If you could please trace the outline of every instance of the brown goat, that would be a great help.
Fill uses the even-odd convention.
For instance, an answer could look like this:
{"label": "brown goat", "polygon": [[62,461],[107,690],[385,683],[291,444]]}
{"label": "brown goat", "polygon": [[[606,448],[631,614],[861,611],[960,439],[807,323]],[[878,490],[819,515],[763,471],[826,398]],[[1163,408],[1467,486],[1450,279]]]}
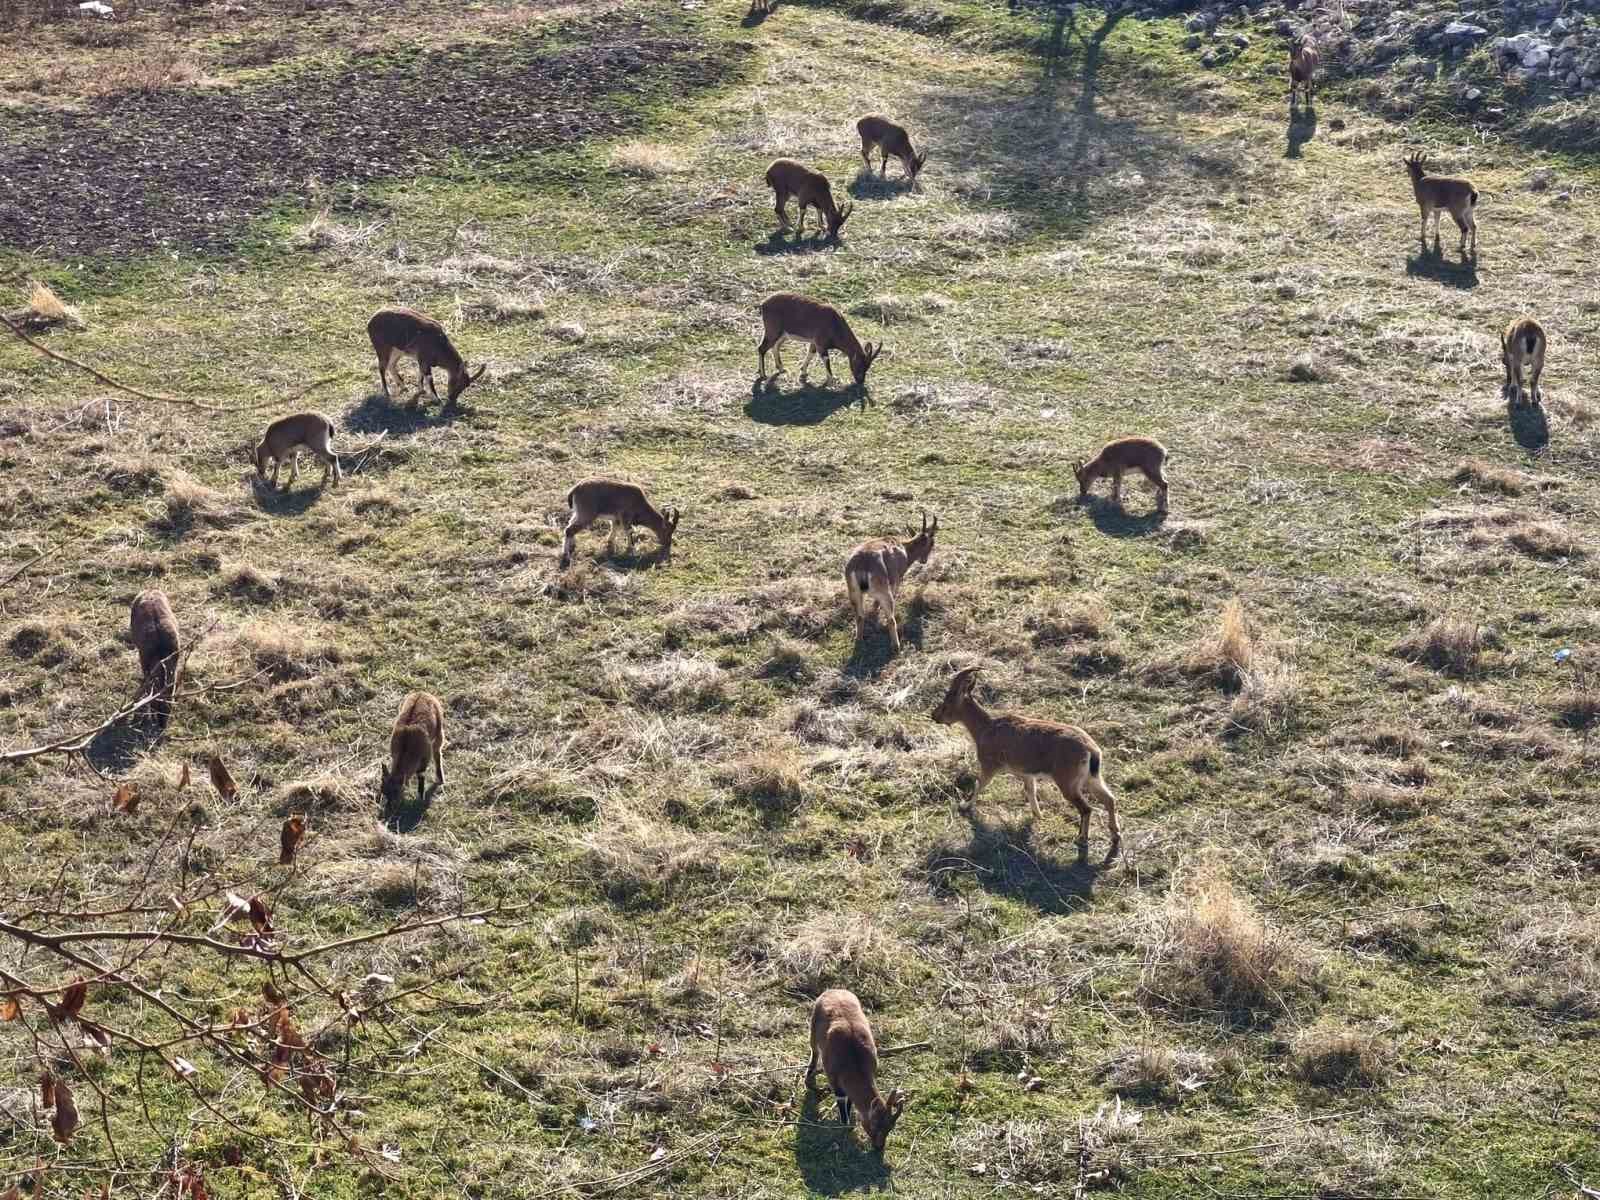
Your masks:
{"label": "brown goat", "polygon": [[820,352],[823,357],[828,379],[833,380],[830,355],[835,349],[844,353],[849,361],[855,386],[863,386],[867,372],[883,349],[869,342],[862,346],[840,312],[832,306],[791,293],[775,293],[760,304],[764,333],[758,348],[758,382],[766,377],[765,358],[770,349],[774,355],[777,375],[784,372],[780,350],[784,339],[791,337],[808,341],[808,353],[800,371],[802,384],[813,355]]}
{"label": "brown goat", "polygon": [[1093,484],[1097,479],[1109,476],[1113,481],[1112,501],[1119,507],[1122,503],[1122,482],[1124,473],[1131,470],[1139,470],[1157,490],[1157,510],[1163,513],[1168,512],[1168,482],[1162,469],[1168,453],[1162,444],[1152,439],[1140,437],[1129,437],[1111,441],[1102,448],[1096,457],[1087,464],[1080,462],[1073,466],[1080,489],[1079,500],[1087,497]]}
{"label": "brown goat", "polygon": [[153,697],[150,706],[157,730],[164,730],[169,720],[178,680],[180,661],[180,641],[178,625],[166,594],[158,589],[149,589],[138,594],[132,603],[130,611],[130,638],[139,655],[142,680],[140,698]]}
{"label": "brown goat", "polygon": [[975,744],[979,769],[976,784],[966,807],[975,810],[977,799],[996,773],[1004,771],[1020,778],[1036,819],[1042,816],[1036,792],[1039,778],[1050,778],[1079,814],[1078,848],[1080,858],[1086,857],[1091,809],[1088,798],[1100,800],[1106,811],[1112,841],[1106,861],[1114,860],[1120,849],[1121,839],[1115,797],[1101,777],[1102,757],[1099,747],[1082,728],[1006,713],[990,714],[971,696],[979,668],[968,668],[958,672],[932,716],[938,724],[963,724]]}
{"label": "brown goat", "polygon": [[906,178],[913,181],[923,168],[927,157],[927,152],[917,153],[905,128],[880,116],[865,116],[858,121],[857,127],[862,143],[862,154],[869,175],[871,171],[870,153],[874,149],[880,150],[882,157],[879,177],[886,177],[887,161],[891,154],[901,162]]}
{"label": "brown goat", "polygon": [[438,698],[431,693],[418,691],[408,694],[403,701],[391,732],[389,764],[383,770],[380,792],[386,811],[398,800],[401,790],[412,777],[416,777],[419,806],[425,798],[424,780],[430,759],[435,769],[439,786],[444,784],[445,776],[442,764],[443,732],[443,707]]}
{"label": "brown goat", "polygon": [[266,463],[272,462],[271,486],[277,487],[281,462],[288,457],[291,462],[291,476],[283,486],[286,491],[297,480],[300,449],[305,449],[324,464],[323,484],[327,484],[330,474],[336,487],[342,476],[337,456],[330,445],[336,429],[329,418],[318,412],[308,412],[279,419],[269,425],[253,454],[257,476],[266,480]]}
{"label": "brown goat", "polygon": [[571,515],[566,525],[560,565],[563,569],[570,564],[574,550],[575,536],[602,516],[611,519],[607,550],[614,549],[614,541],[619,525],[627,532],[628,553],[632,553],[635,539],[634,526],[642,526],[654,532],[660,547],[660,559],[670,559],[673,538],[680,519],[679,510],[669,507],[660,511],[650,502],[639,485],[606,478],[591,478],[574,485],[565,496]]}
{"label": "brown goat", "polygon": [[1290,107],[1295,103],[1297,89],[1304,89],[1307,107],[1314,105],[1315,76],[1320,60],[1320,56],[1313,38],[1307,33],[1289,51]]}
{"label": "brown goat", "polygon": [[1476,234],[1475,207],[1480,195],[1470,182],[1461,178],[1426,175],[1424,156],[1419,152],[1404,159],[1421,213],[1421,242],[1426,251],[1428,219],[1433,218],[1435,243],[1439,241],[1439,222],[1441,212],[1448,211],[1461,233],[1461,251],[1465,256],[1470,233],[1472,255],[1476,255]]}
{"label": "brown goat", "polygon": [[1546,334],[1541,324],[1532,317],[1522,317],[1512,322],[1501,335],[1502,356],[1505,373],[1504,391],[1514,407],[1520,406],[1524,395],[1523,370],[1525,365],[1531,367],[1531,378],[1527,392],[1533,405],[1538,405],[1542,399],[1540,384],[1547,344]]}
{"label": "brown goat", "polygon": [[892,539],[873,539],[859,545],[849,555],[844,570],[848,594],[856,619],[856,637],[859,642],[865,635],[868,601],[875,603],[880,619],[887,624],[892,647],[898,654],[900,641],[896,612],[898,587],[912,564],[926,563],[933,550],[939,521],[935,514],[931,527],[924,511],[920,533],[907,529],[909,540],[903,543]]}
{"label": "brown goat", "polygon": [[837,239],[843,225],[853,210],[853,204],[847,202],[842,209],[835,204],[828,178],[791,159],[778,159],[769,166],[765,176],[766,182],[775,191],[775,209],[783,229],[789,229],[787,205],[791,196],[798,201],[797,236],[803,236],[808,208],[816,208],[820,222],[825,222],[828,238]]}
{"label": "brown goat", "polygon": [[[435,400],[439,399],[433,380],[433,369],[443,366],[449,378],[446,404],[454,404],[466,388],[482,376],[487,365],[480,366],[476,373],[469,374],[463,360],[440,323],[414,310],[396,307],[381,309],[369,321],[367,330],[378,360],[381,385],[386,398],[390,397],[388,375],[395,356],[404,355],[416,359],[421,375],[417,391],[412,400],[412,408],[420,398],[424,384]],[[395,364],[396,381],[403,383]]]}
{"label": "brown goat", "polygon": [[888,1134],[893,1130],[909,1098],[897,1088],[885,1099],[878,1090],[876,1079],[878,1056],[875,1039],[858,998],[846,989],[831,989],[821,994],[812,1005],[810,1030],[811,1056],[806,1073],[807,1092],[815,1090],[818,1067],[826,1073],[837,1102],[840,1123],[851,1124],[853,1107],[860,1112],[863,1127],[874,1151],[882,1154]]}

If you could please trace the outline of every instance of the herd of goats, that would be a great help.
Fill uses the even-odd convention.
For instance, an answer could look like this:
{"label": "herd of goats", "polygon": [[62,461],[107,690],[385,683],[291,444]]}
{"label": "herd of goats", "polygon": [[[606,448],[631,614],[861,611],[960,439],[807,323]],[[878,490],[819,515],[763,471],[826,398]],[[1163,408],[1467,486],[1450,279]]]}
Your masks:
{"label": "herd of goats", "polygon": [[[986,710],[973,695],[978,668],[957,672],[931,718],[939,724],[964,726],[975,746],[979,768],[969,807],[998,772],[1019,777],[1037,818],[1039,780],[1051,780],[1078,814],[1078,857],[1086,857],[1092,799],[1105,809],[1110,837],[1107,863],[1118,856],[1121,842],[1115,798],[1102,777],[1102,750],[1077,726]],[[805,1078],[812,1089],[819,1064],[830,1080],[843,1124],[856,1108],[873,1149],[880,1153],[907,1100],[897,1088],[886,1099],[876,1086],[877,1052],[874,1037],[857,997],[838,988],[818,996],[811,1013],[811,1061]],[[832,381],[831,353],[844,354],[859,389],[882,347],[860,343],[838,308],[794,293],[777,293],[762,301],[757,381],[765,380],[768,351],[782,374],[781,344],[792,337],[808,344],[801,381],[818,352]],[[403,385],[395,356],[411,357],[421,373],[411,404],[421,401],[424,386],[436,401],[435,368],[448,373],[447,409],[485,370],[470,373],[441,323],[409,308],[384,308],[370,319],[368,331],[386,398],[391,370]],[[897,591],[910,566],[928,561],[939,526],[923,514],[921,530],[905,539],[875,538],[855,547],[844,562],[844,579],[859,642],[866,632],[869,607],[875,609],[898,653]],[[649,529],[658,540],[660,562],[669,558],[680,515],[675,508],[657,508],[638,484],[604,477],[583,480],[570,488],[560,567],[571,565],[576,535],[602,517],[609,519],[611,542],[620,526],[632,551],[635,527]],[[421,803],[429,764],[443,784],[443,707],[437,696],[421,691],[407,695],[395,720],[380,789],[385,813],[414,778]],[[156,726],[163,729],[170,714],[180,659],[179,629],[168,599],[161,590],[147,590],[132,602],[131,630]],[[256,474],[276,488],[281,463],[290,461],[289,488],[297,477],[301,449],[324,463],[323,484],[341,479],[332,423],[323,413],[304,412],[272,422],[253,452]],[[803,233],[808,210],[815,209],[830,241],[836,241],[853,207],[836,205],[827,177],[791,159],[778,159],[765,172],[781,226],[790,230],[789,201],[798,202],[797,235]],[[1113,503],[1120,505],[1123,474],[1138,471],[1156,488],[1158,512],[1167,512],[1166,449],[1150,437],[1125,437],[1108,442],[1091,461],[1074,465],[1082,500],[1102,477],[1111,479]],[[1404,160],[1421,213],[1424,248],[1431,216],[1437,245],[1440,214],[1448,211],[1461,232],[1461,254],[1476,253],[1476,189],[1464,179],[1428,175],[1420,154]],[[1532,369],[1527,396],[1536,405],[1547,339],[1538,321],[1525,317],[1513,322],[1501,336],[1506,392],[1513,406],[1522,403],[1524,369]],[[894,156],[912,187],[926,162],[903,126],[869,115],[857,123],[868,173],[874,151],[881,153],[880,176]],[[1314,43],[1304,38],[1290,50],[1290,98],[1301,88],[1311,103],[1318,58]]]}

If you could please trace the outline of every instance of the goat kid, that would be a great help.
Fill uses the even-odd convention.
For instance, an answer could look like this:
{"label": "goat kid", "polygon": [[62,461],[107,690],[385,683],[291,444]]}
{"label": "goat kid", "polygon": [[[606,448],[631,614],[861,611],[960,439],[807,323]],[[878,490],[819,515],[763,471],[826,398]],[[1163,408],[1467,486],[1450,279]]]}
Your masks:
{"label": "goat kid", "polygon": [[329,418],[319,412],[308,412],[279,419],[268,426],[262,440],[255,448],[253,456],[257,476],[265,480],[267,462],[272,462],[271,486],[277,487],[280,464],[287,458],[291,460],[291,475],[283,487],[285,491],[297,480],[300,449],[305,449],[324,464],[323,484],[327,483],[330,473],[336,487],[342,476],[338,459],[331,447],[331,440],[335,433],[335,427]]}
{"label": "goat kid", "polygon": [[449,377],[446,405],[454,404],[465,389],[480,378],[486,369],[486,364],[470,375],[463,360],[440,323],[412,309],[397,307],[381,309],[369,320],[367,331],[378,360],[381,385],[386,399],[390,397],[388,377],[392,364],[397,382],[404,384],[394,360],[396,354],[412,357],[417,363],[421,376],[416,394],[412,398],[411,407],[415,407],[425,385],[435,400],[439,399],[432,374],[436,367],[444,367]]}
{"label": "goat kid", "polygon": [[1089,496],[1091,487],[1097,479],[1109,476],[1113,481],[1112,500],[1117,506],[1122,506],[1122,483],[1124,472],[1139,470],[1157,490],[1157,510],[1162,513],[1167,512],[1169,487],[1163,468],[1168,453],[1162,444],[1152,439],[1140,437],[1128,437],[1108,442],[1089,463],[1074,463],[1074,472],[1080,488],[1080,500]]}
{"label": "goat kid", "polygon": [[760,304],[764,333],[758,347],[758,383],[766,377],[766,354],[772,350],[776,365],[776,374],[784,373],[780,351],[784,339],[791,337],[808,342],[808,352],[799,374],[803,384],[812,357],[820,351],[823,357],[828,379],[833,380],[830,355],[835,349],[846,355],[856,387],[864,386],[866,374],[883,349],[870,343],[861,345],[840,312],[832,306],[791,293],[775,293]]}
{"label": "goat kid", "polygon": [[926,152],[917,153],[905,128],[880,116],[865,116],[858,121],[857,127],[862,143],[862,154],[869,175],[871,171],[871,151],[875,149],[881,152],[880,178],[886,178],[887,160],[891,155],[899,159],[907,180],[914,181],[924,166],[927,156]]}
{"label": "goat kid", "polygon": [[853,204],[847,202],[842,209],[835,204],[828,178],[793,160],[777,159],[769,167],[764,178],[775,194],[775,211],[784,230],[790,229],[787,206],[791,196],[799,202],[796,236],[803,236],[807,210],[813,208],[817,209],[819,223],[825,223],[829,240],[837,240],[841,229],[853,210]]}
{"label": "goat kid", "polygon": [[1293,108],[1296,98],[1297,89],[1303,89],[1308,108],[1314,104],[1315,74],[1321,59],[1313,38],[1308,33],[1289,49],[1290,104]]}
{"label": "goat kid", "polygon": [[882,1155],[888,1134],[893,1130],[909,1098],[897,1088],[885,1100],[876,1084],[878,1057],[874,1036],[858,998],[846,989],[831,989],[821,994],[813,1004],[811,1015],[811,1055],[805,1078],[808,1092],[815,1090],[818,1065],[827,1076],[837,1102],[840,1123],[850,1125],[853,1108],[860,1111],[863,1128],[875,1152]]}
{"label": "goat kid", "polygon": [[1098,800],[1105,808],[1112,842],[1105,861],[1111,862],[1120,851],[1121,838],[1115,797],[1102,779],[1102,754],[1097,744],[1082,728],[1008,713],[990,714],[972,695],[979,668],[967,668],[957,673],[932,717],[938,724],[961,724],[973,739],[978,759],[978,778],[966,806],[975,813],[977,799],[996,773],[1005,772],[1020,777],[1036,820],[1042,816],[1036,791],[1040,778],[1050,779],[1078,812],[1079,824],[1077,843],[1080,860],[1087,856],[1091,809],[1088,798]]}
{"label": "goat kid", "polygon": [[431,693],[419,691],[408,694],[403,701],[391,731],[389,764],[383,769],[380,791],[385,813],[398,800],[401,791],[412,777],[416,777],[419,806],[425,799],[425,776],[430,760],[435,769],[438,785],[443,786],[445,775],[442,764],[443,732],[443,707],[438,698]]}
{"label": "goat kid", "polygon": [[142,683],[139,699],[153,697],[150,707],[158,731],[164,730],[169,720],[179,675],[180,643],[178,626],[166,594],[157,588],[139,592],[132,603],[130,611],[130,638],[139,655]]}
{"label": "goat kid", "polygon": [[1448,211],[1461,233],[1461,253],[1465,256],[1470,233],[1472,255],[1476,256],[1476,234],[1475,207],[1480,195],[1470,182],[1461,178],[1426,175],[1424,155],[1419,152],[1403,159],[1408,171],[1421,214],[1421,238],[1423,249],[1427,249],[1427,232],[1429,217],[1433,218],[1435,243],[1439,240],[1440,213]]}
{"label": "goat kid", "polygon": [[1523,386],[1524,366],[1531,369],[1531,377],[1527,391],[1531,404],[1538,405],[1542,399],[1540,384],[1547,344],[1546,334],[1541,324],[1532,317],[1523,317],[1512,322],[1501,335],[1502,357],[1505,373],[1504,392],[1514,408],[1520,406],[1525,394]]}
{"label": "goat kid", "polygon": [[658,540],[661,560],[670,559],[673,539],[681,515],[678,509],[671,507],[659,510],[650,502],[641,488],[635,484],[604,478],[591,478],[574,485],[565,496],[571,514],[564,531],[563,549],[559,565],[563,570],[571,563],[576,535],[601,517],[611,518],[607,550],[612,550],[619,525],[627,532],[628,554],[632,553],[635,541],[634,526],[642,526],[652,531]]}
{"label": "goat kid", "polygon": [[937,514],[930,527],[928,515],[923,512],[921,533],[907,529],[909,540],[903,543],[892,539],[873,539],[859,545],[848,556],[844,571],[847,590],[856,621],[856,637],[858,642],[865,637],[868,602],[875,604],[880,620],[887,625],[892,647],[897,654],[901,648],[896,614],[898,588],[911,565],[927,562],[933,550],[938,526]]}

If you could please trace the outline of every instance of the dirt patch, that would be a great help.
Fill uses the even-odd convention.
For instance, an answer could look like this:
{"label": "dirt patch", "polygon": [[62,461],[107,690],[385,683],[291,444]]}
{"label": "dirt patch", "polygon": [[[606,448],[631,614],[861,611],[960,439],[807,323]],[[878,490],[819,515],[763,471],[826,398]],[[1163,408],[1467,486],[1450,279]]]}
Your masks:
{"label": "dirt patch", "polygon": [[341,188],[438,169],[463,154],[477,167],[513,161],[529,153],[623,132],[639,124],[637,99],[712,85],[730,74],[741,51],[702,44],[662,18],[621,14],[541,26],[536,33],[498,44],[402,50],[363,60],[309,68],[280,83],[252,89],[173,88],[96,103],[83,112],[12,110],[0,122],[0,161],[8,162],[9,203],[0,207],[0,243],[35,250],[114,255],[170,246],[221,251],[239,243],[246,224],[312,176]]}

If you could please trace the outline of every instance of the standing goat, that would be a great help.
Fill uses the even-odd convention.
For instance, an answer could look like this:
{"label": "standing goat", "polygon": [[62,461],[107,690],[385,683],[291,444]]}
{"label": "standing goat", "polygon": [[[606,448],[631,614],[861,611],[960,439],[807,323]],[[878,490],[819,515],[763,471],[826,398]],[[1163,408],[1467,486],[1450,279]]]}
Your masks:
{"label": "standing goat", "polygon": [[778,293],[768,297],[760,305],[764,334],[758,346],[758,382],[766,377],[765,358],[770,349],[774,354],[777,375],[784,372],[780,351],[783,341],[789,336],[809,342],[808,352],[800,373],[802,384],[813,355],[820,352],[823,357],[828,379],[833,380],[830,355],[835,349],[844,353],[849,361],[855,386],[863,386],[867,372],[883,348],[869,342],[862,346],[840,312],[832,306],[791,293]]}
{"label": "standing goat", "polygon": [[901,162],[907,180],[914,181],[924,166],[927,156],[926,152],[917,153],[905,128],[880,116],[865,116],[858,121],[857,127],[862,143],[862,154],[869,175],[871,171],[870,152],[875,149],[881,152],[880,178],[886,178],[887,160],[892,155]]}
{"label": "standing goat", "polygon": [[164,730],[169,720],[179,675],[180,643],[178,626],[166,594],[157,588],[138,593],[130,608],[130,638],[139,655],[142,680],[140,698],[153,697],[150,705],[157,730]]}
{"label": "standing goat", "polygon": [[[425,385],[435,400],[439,399],[433,380],[433,369],[443,367],[450,376],[446,404],[454,404],[465,389],[483,375],[486,364],[470,375],[463,360],[440,323],[414,310],[399,307],[380,309],[369,321],[367,330],[378,360],[381,385],[386,398],[390,398],[388,375],[396,354],[415,358],[422,376],[411,406],[415,407]],[[395,364],[396,382],[404,383]]]}
{"label": "standing goat", "polygon": [[828,237],[836,241],[843,225],[853,210],[853,204],[847,202],[841,210],[835,203],[829,182],[825,176],[791,159],[778,159],[769,166],[765,176],[766,182],[775,191],[775,209],[783,229],[789,229],[787,205],[791,196],[799,202],[797,236],[803,236],[808,208],[817,208],[820,223],[825,221]]}
{"label": "standing goat", "polygon": [[805,1078],[808,1092],[815,1090],[818,1066],[826,1073],[838,1105],[839,1121],[849,1126],[853,1107],[860,1111],[863,1127],[874,1151],[882,1155],[888,1134],[893,1130],[909,1098],[897,1088],[885,1099],[876,1086],[878,1055],[874,1037],[857,996],[845,989],[831,989],[821,994],[812,1005],[810,1035],[811,1055]]}
{"label": "standing goat", "polygon": [[1163,468],[1168,453],[1162,444],[1152,439],[1140,437],[1129,437],[1111,441],[1102,448],[1096,457],[1087,464],[1078,461],[1073,467],[1080,489],[1080,500],[1089,496],[1091,487],[1097,479],[1109,476],[1113,481],[1112,501],[1118,506],[1122,506],[1122,482],[1124,473],[1131,470],[1139,470],[1157,490],[1157,508],[1162,514],[1168,511],[1168,484]]}
{"label": "standing goat", "polygon": [[398,800],[401,791],[412,777],[416,777],[419,806],[425,799],[424,781],[430,759],[435,770],[440,787],[446,779],[442,764],[443,732],[443,707],[438,698],[431,693],[418,691],[408,694],[402,703],[391,732],[389,764],[383,769],[380,791],[385,813]]}
{"label": "standing goat", "polygon": [[1470,182],[1461,178],[1426,175],[1423,153],[1418,152],[1404,159],[1421,213],[1421,238],[1423,249],[1427,250],[1427,232],[1429,217],[1433,218],[1435,244],[1439,239],[1440,212],[1448,211],[1461,233],[1461,252],[1465,256],[1470,233],[1472,254],[1476,256],[1476,234],[1475,207],[1480,195]]}
{"label": "standing goat", "polygon": [[990,714],[971,696],[979,668],[968,668],[958,672],[932,716],[938,724],[963,724],[976,746],[979,774],[967,807],[975,811],[977,799],[996,773],[1004,771],[1020,778],[1036,819],[1042,816],[1036,792],[1039,778],[1050,778],[1079,813],[1078,849],[1080,860],[1087,855],[1091,808],[1087,800],[1091,797],[1101,802],[1106,810],[1111,840],[1106,862],[1113,860],[1120,850],[1121,840],[1115,797],[1101,777],[1102,757],[1099,747],[1081,728],[1007,713]]}
{"label": "standing goat", "polygon": [[1514,407],[1520,406],[1524,395],[1523,374],[1525,364],[1531,368],[1531,378],[1527,391],[1532,405],[1539,405],[1542,396],[1539,384],[1544,364],[1547,342],[1545,331],[1538,321],[1530,317],[1523,317],[1512,322],[1501,335],[1502,356],[1505,372],[1504,391]]}
{"label": "standing goat", "polygon": [[887,624],[892,647],[897,654],[901,648],[896,612],[898,587],[912,564],[926,563],[933,550],[939,521],[936,514],[931,525],[924,511],[920,534],[907,529],[909,540],[903,543],[890,539],[873,539],[859,545],[849,555],[844,570],[848,594],[856,619],[856,637],[858,642],[865,636],[868,601],[875,603],[880,619]]}
{"label": "standing goat", "polygon": [[279,419],[270,424],[253,454],[257,476],[265,480],[267,462],[272,462],[271,486],[277,487],[281,462],[288,457],[291,462],[291,475],[283,486],[286,491],[297,480],[300,449],[305,449],[324,464],[323,484],[327,483],[330,473],[336,487],[342,476],[338,459],[330,445],[336,429],[330,419],[321,413],[309,412]]}
{"label": "standing goat", "polygon": [[1299,39],[1289,50],[1290,102],[1292,108],[1295,104],[1297,89],[1303,89],[1308,108],[1314,105],[1315,74],[1320,61],[1320,57],[1314,39],[1309,33]]}
{"label": "standing goat", "polygon": [[560,564],[563,569],[570,565],[574,549],[575,536],[601,517],[611,518],[607,550],[614,550],[614,540],[619,525],[627,532],[628,553],[632,553],[635,539],[634,526],[642,526],[654,532],[660,547],[660,557],[663,561],[671,557],[672,541],[681,515],[676,508],[656,509],[638,485],[606,478],[591,478],[573,486],[565,497],[571,513],[564,531],[564,541]]}

